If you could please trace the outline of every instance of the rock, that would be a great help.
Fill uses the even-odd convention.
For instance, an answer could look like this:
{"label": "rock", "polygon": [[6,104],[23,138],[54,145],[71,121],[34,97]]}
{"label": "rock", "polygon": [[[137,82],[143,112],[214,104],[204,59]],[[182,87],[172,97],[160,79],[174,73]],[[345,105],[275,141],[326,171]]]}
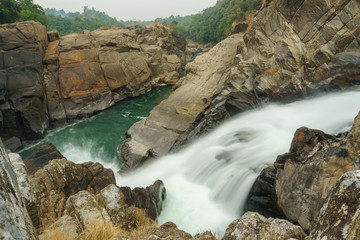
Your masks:
{"label": "rock", "polygon": [[78,220],[83,228],[84,228],[88,225],[91,220],[96,219],[101,219],[105,217],[106,219],[107,215],[103,216],[102,211],[98,208],[98,204],[95,198],[87,191],[81,191],[77,193],[73,195],[72,195],[67,199],[65,207],[65,214],[70,216]]}
{"label": "rock", "polygon": [[306,235],[302,229],[298,226],[294,225],[286,220],[280,219],[267,218],[257,213],[251,212],[247,212],[239,219],[235,220],[229,225],[222,240],[252,239],[296,239],[301,240],[305,239]]}
{"label": "rock", "polygon": [[31,140],[43,137],[48,126],[47,109],[45,99],[45,90],[43,86],[43,71],[42,60],[44,56],[47,43],[47,37],[45,25],[32,21],[0,25],[0,62],[0,109],[2,113],[2,124],[0,124],[0,136],[7,138],[15,136],[21,139],[26,139]]}
{"label": "rock", "polygon": [[124,195],[119,188],[115,185],[111,184],[104,188],[99,194],[99,202],[105,209],[110,217],[111,221],[117,226],[121,226],[121,228],[129,230],[130,229],[134,227],[133,225],[134,225],[132,221],[125,221],[128,220],[128,206],[126,203],[126,199]]}
{"label": "rock", "polygon": [[[22,195],[18,181],[11,162],[0,139],[0,215],[2,216],[0,219],[0,234],[1,238],[8,239],[36,239],[37,236],[26,208],[25,204],[23,200]],[[22,181],[21,180],[22,188],[26,185],[26,180]],[[14,156],[12,156],[13,160],[15,161]],[[19,166],[15,164],[18,168]],[[25,193],[22,194],[26,195]]]}
{"label": "rock", "polygon": [[136,96],[143,94],[158,84],[155,79],[174,71],[179,71],[181,66],[184,62],[184,53],[176,47],[162,47],[163,43],[166,45],[174,39],[166,39],[160,44],[157,37],[153,34],[151,29],[139,26],[126,28],[109,27],[99,29],[92,32],[85,32],[81,34],[72,34],[50,43],[44,59],[45,69],[45,85],[47,93],[50,119],[52,124],[60,124],[66,121],[89,116],[108,108],[124,98]]}
{"label": "rock", "polygon": [[207,232],[200,233],[195,235],[192,239],[193,240],[217,240],[217,238],[209,231],[205,231]]}
{"label": "rock", "polygon": [[169,238],[174,239],[181,239],[188,240],[193,239],[191,235],[181,230],[179,230],[175,224],[171,222],[167,222],[158,227],[159,228],[150,229],[146,230],[144,236],[145,234],[145,239],[168,239],[170,235],[171,237]]}
{"label": "rock", "polygon": [[284,218],[284,214],[281,211],[277,206],[277,198],[275,188],[276,176],[276,172],[273,166],[263,169],[257,178],[254,183],[250,191],[245,204],[244,211],[250,211],[257,212],[265,216],[265,217],[269,217]]}
{"label": "rock", "polygon": [[54,30],[47,32],[48,42],[53,42],[60,39],[60,36],[58,31],[57,30]]}
{"label": "rock", "polygon": [[309,239],[360,239],[360,217],[359,213],[360,209],[360,170],[345,173],[331,190],[326,200],[324,205],[321,209],[320,214],[314,227],[310,235]]}
{"label": "rock", "polygon": [[132,190],[128,187],[120,187],[120,190],[125,197],[127,205],[133,205],[139,208],[144,209],[147,214],[151,219],[156,220],[161,211],[162,204],[166,197],[166,190],[162,181],[158,179],[154,184],[149,186],[145,188],[135,188]]}
{"label": "rock", "polygon": [[39,236],[39,239],[48,239],[50,238],[46,235],[51,233],[50,232],[58,229],[63,235],[67,235],[68,237],[72,239],[76,239],[79,235],[81,232],[81,227],[76,219],[67,215],[65,215],[60,218]]}
{"label": "rock", "polygon": [[33,226],[38,226],[40,221],[39,219],[39,215],[36,200],[33,194],[28,177],[28,175],[26,167],[20,155],[16,153],[9,153],[8,155],[11,163],[13,167],[19,186],[19,191],[20,189],[22,199],[25,205],[32,222]]}
{"label": "rock", "polygon": [[[264,2],[263,6],[255,15],[252,23],[244,35],[236,39],[236,45],[232,48],[228,48],[225,56],[217,52],[220,46],[224,46],[226,42],[231,42],[232,36],[218,45],[211,51],[216,57],[208,53],[198,57],[193,63],[188,64],[185,77],[176,84],[174,92],[151,112],[149,118],[134,126],[130,129],[123,154],[125,161],[133,155],[137,149],[129,149],[127,143],[140,143],[148,149],[147,153],[153,154],[140,156],[135,165],[139,165],[147,159],[153,156],[160,156],[180,146],[190,138],[207,132],[229,117],[240,112],[253,108],[261,103],[272,101],[290,102],[317,92],[343,89],[359,85],[360,69],[359,52],[360,22],[359,14],[360,4],[358,0],[338,1],[326,1],[316,0],[296,1],[274,0]],[[205,85],[200,79],[206,79],[206,85],[209,89],[213,87],[210,75],[205,72],[207,67],[217,74],[216,91],[196,91]],[[147,139],[150,134],[153,139],[168,138],[166,142],[152,142]],[[205,58],[218,66],[213,66],[200,60]],[[197,99],[190,98],[191,92],[197,95]],[[232,61],[227,62],[228,56]],[[217,57],[222,58],[219,62]]]}
{"label": "rock", "polygon": [[65,157],[58,151],[54,145],[48,142],[45,143],[43,143],[35,148],[31,155],[25,159],[24,158],[24,162],[26,166],[27,171],[29,175],[33,175],[36,171],[42,168],[47,165],[50,161],[50,160],[57,159],[61,159]]}
{"label": "rock", "polygon": [[[34,174],[29,177],[30,184],[36,200],[39,211],[41,214],[40,219],[46,222],[46,218],[49,214],[53,214],[56,217],[61,217],[63,212],[65,203],[70,196],[84,190],[88,190],[95,194],[101,191],[102,189],[110,184],[115,184],[115,178],[111,169],[104,169],[102,165],[98,163],[92,163],[76,164],[64,159],[55,159],[50,161],[49,164],[35,172]],[[35,226],[40,228],[41,226]]]}
{"label": "rock", "polygon": [[23,146],[21,140],[17,137],[12,137],[8,139],[3,141],[3,142],[5,146],[5,148],[9,149],[10,151],[14,152],[21,149]]}
{"label": "rock", "polygon": [[360,117],[358,116],[355,120],[353,127],[349,134],[343,134],[336,137],[324,133],[318,130],[308,129],[304,127],[297,130],[291,145],[290,152],[279,156],[274,165],[276,169],[276,187],[277,203],[286,216],[291,221],[298,222],[304,230],[311,230],[328,195],[330,190],[335,184],[341,175],[349,171],[358,169],[359,164],[358,153],[359,155],[358,140],[352,138],[359,135],[359,125]]}
{"label": "rock", "polygon": [[208,108],[211,101],[210,98],[220,89],[229,73],[228,69],[232,62],[241,35],[237,34],[225,40],[217,45],[210,51],[198,57],[191,63],[186,66],[187,76],[182,79],[182,83],[177,86],[175,91],[171,94],[169,98],[163,101],[156,107],[151,112],[148,118],[133,125],[127,132],[128,138],[119,149],[122,157],[126,162],[125,167],[132,168],[139,166],[147,159],[152,156],[156,157],[164,155],[172,149],[175,143],[181,144],[186,141],[187,131],[192,129],[193,124]]}

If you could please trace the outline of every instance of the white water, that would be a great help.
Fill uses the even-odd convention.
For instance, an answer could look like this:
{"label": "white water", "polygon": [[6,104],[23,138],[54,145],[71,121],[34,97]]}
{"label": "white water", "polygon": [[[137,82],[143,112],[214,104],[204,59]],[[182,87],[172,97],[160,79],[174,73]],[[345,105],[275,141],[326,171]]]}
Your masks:
{"label": "white water", "polygon": [[[265,165],[273,163],[278,155],[288,151],[294,133],[297,128],[304,126],[311,128],[320,129],[327,133],[335,134],[350,129],[354,119],[360,108],[360,91],[353,91],[327,95],[309,100],[305,100],[286,105],[268,104],[257,109],[238,115],[220,126],[210,134],[192,143],[180,152],[160,158],[130,174],[125,176],[117,175],[117,185],[122,186],[148,186],[158,179],[163,180],[168,194],[159,219],[159,224],[172,220],[179,228],[193,234],[207,229],[222,235],[230,222],[241,215],[244,202],[253,183],[259,173]],[[78,154],[69,148],[69,159],[75,161]],[[77,162],[84,162],[82,156]],[[91,160],[92,156],[86,156],[87,160]]]}

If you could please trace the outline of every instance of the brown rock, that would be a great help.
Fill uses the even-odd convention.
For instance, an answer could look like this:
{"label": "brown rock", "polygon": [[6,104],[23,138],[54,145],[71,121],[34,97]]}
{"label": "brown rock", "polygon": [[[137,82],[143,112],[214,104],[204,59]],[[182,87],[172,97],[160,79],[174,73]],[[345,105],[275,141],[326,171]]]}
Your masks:
{"label": "brown rock", "polygon": [[226,231],[225,236],[221,239],[226,240],[251,239],[296,239],[301,240],[305,239],[306,235],[302,229],[298,226],[294,225],[286,220],[280,219],[276,219],[270,218],[268,219],[257,213],[251,212],[246,212],[241,218],[233,221],[228,227]]}

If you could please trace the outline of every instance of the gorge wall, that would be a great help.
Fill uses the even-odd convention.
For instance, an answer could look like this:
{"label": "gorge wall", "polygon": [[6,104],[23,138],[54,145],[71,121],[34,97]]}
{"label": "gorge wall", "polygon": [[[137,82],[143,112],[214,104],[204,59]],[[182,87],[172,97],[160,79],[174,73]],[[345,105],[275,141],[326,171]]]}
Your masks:
{"label": "gorge wall", "polygon": [[[137,123],[128,130],[128,138],[120,149],[122,156],[130,167],[139,165],[151,156],[160,156],[181,145],[193,136],[203,133],[217,125],[221,121],[232,115],[254,107],[261,103],[269,101],[291,101],[314,93],[321,90],[343,89],[359,84],[360,76],[360,2],[355,0],[340,1],[332,0],[321,1],[297,0],[289,1],[275,0],[273,1],[264,1],[262,8],[256,13],[253,21],[247,32],[241,37],[234,35],[220,43],[211,51],[205,54],[186,67],[187,74],[179,83],[176,90],[171,94],[168,100],[163,102],[153,110],[148,118]],[[202,90],[202,86],[214,77],[215,69],[221,69],[217,74],[212,94]],[[227,51],[228,61],[223,65],[223,55],[215,55],[213,52],[231,45],[234,46],[232,51]],[[166,139],[166,143],[154,145],[148,136],[154,139]],[[183,101],[170,101],[180,94]],[[202,59],[208,59],[209,64],[203,64]],[[199,81],[200,76],[205,81]],[[190,102],[184,106],[184,101]],[[195,97],[198,101],[192,101]],[[215,68],[211,63],[216,64]]]}
{"label": "gorge wall", "polygon": [[[0,135],[5,139],[14,136],[27,140],[37,139],[43,136],[48,127],[92,115],[113,105],[124,98],[140,95],[150,90],[156,85],[174,83],[178,80],[180,67],[184,64],[186,43],[183,38],[167,33],[168,29],[156,24],[148,28],[139,26],[120,29],[115,27],[102,28],[92,32],[86,31],[81,34],[73,34],[60,38],[53,32],[48,35],[44,26],[35,22],[22,22],[13,24],[0,25]],[[160,34],[156,35],[152,29],[157,29]]]}

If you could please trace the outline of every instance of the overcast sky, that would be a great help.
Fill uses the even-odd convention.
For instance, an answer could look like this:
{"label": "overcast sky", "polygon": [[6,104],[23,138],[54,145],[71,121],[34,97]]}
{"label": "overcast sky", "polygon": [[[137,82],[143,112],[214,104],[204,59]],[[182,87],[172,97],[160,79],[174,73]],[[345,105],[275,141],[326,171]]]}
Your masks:
{"label": "overcast sky", "polygon": [[197,13],[211,6],[214,6],[217,0],[33,0],[34,3],[38,4],[44,8],[55,8],[58,10],[63,9],[67,12],[69,11],[73,12],[77,11],[82,12],[84,6],[88,6],[90,8],[95,8],[96,10],[104,12],[113,17],[115,17],[119,20],[153,20],[158,17],[167,17],[173,14],[174,16],[178,15],[183,16]]}

